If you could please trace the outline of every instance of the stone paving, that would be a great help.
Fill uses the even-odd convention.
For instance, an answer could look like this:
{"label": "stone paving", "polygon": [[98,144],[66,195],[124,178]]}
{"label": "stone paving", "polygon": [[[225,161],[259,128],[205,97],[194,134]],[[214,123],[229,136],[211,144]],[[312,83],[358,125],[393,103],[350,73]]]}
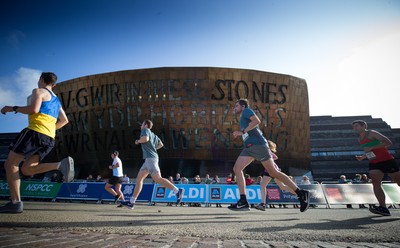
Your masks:
{"label": "stone paving", "polygon": [[400,247],[400,237],[398,233],[400,225],[400,210],[394,209],[391,217],[381,217],[373,215],[367,210],[361,209],[327,209],[322,207],[301,213],[294,209],[268,209],[264,213],[253,209],[248,212],[233,212],[225,208],[187,207],[168,207],[162,204],[155,206],[139,205],[133,210],[118,208],[114,205],[102,204],[34,202],[25,202],[25,211],[21,214],[0,214],[0,247],[157,247],[279,247]]}

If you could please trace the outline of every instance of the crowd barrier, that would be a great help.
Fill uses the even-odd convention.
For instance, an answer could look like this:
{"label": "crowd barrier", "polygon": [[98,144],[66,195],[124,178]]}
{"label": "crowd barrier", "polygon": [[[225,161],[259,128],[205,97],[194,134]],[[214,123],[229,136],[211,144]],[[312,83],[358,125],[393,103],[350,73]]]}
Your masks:
{"label": "crowd barrier", "polygon": [[[104,189],[105,182],[81,182],[59,183],[28,181],[21,181],[21,198],[46,198],[56,200],[102,201],[114,201],[114,197]],[[378,204],[373,192],[372,184],[312,184],[298,186],[310,191],[310,204],[331,206],[329,205],[358,204]],[[236,203],[240,195],[237,185],[219,184],[177,184],[177,188],[183,188],[185,191],[183,198],[183,202],[192,203],[227,204]],[[170,190],[158,184],[144,184],[142,191],[138,198],[139,201],[156,202],[176,202],[175,194]],[[282,191],[276,184],[269,184],[267,187],[267,204],[298,204],[298,200],[296,196],[286,191]],[[387,204],[400,204],[400,187],[394,183],[384,183],[383,187],[386,197]],[[248,203],[253,204],[261,202],[261,190],[259,185],[251,185],[246,187]],[[122,184],[122,189],[125,199],[129,199],[132,196],[135,184]],[[9,189],[6,181],[0,181],[0,196],[5,197],[9,196]]]}

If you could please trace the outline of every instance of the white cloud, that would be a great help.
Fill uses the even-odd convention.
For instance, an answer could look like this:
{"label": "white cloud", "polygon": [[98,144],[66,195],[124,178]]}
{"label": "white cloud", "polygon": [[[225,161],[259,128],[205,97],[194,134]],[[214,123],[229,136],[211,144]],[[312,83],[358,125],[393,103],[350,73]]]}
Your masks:
{"label": "white cloud", "polygon": [[9,105],[26,105],[26,101],[27,97],[31,94],[33,89],[37,87],[37,83],[40,76],[41,75],[41,71],[35,69],[20,67],[14,75],[0,78],[0,106]]}

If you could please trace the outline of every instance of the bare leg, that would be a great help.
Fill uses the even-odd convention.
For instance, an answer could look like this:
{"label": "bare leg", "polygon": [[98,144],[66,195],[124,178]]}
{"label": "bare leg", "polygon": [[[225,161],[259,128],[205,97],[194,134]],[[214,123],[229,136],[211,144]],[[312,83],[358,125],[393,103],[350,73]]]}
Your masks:
{"label": "bare leg", "polygon": [[389,175],[394,182],[397,183],[398,186],[400,186],[400,170],[399,172],[391,173],[389,173]]}
{"label": "bare leg", "polygon": [[239,156],[237,159],[233,168],[233,170],[237,178],[237,184],[241,195],[245,195],[246,193],[246,188],[244,176],[243,171],[254,159],[254,158],[247,156]]}
{"label": "bare leg", "polygon": [[379,205],[386,208],[385,199],[385,195],[381,185],[384,174],[382,171],[378,170],[370,170],[370,176],[372,181],[374,193],[379,203]]}
{"label": "bare leg", "polygon": [[107,183],[105,186],[105,190],[114,196],[118,195],[117,194],[116,191],[112,188],[112,184]]}
{"label": "bare leg", "polygon": [[266,204],[266,198],[267,194],[266,187],[271,180],[271,177],[265,176],[263,176],[261,182],[260,181],[261,193],[261,203]]}
{"label": "bare leg", "polygon": [[19,166],[20,162],[24,159],[24,156],[16,153],[12,151],[10,151],[7,159],[4,165],[6,172],[6,176],[9,187],[11,199],[13,201],[19,201],[21,200],[20,195],[20,183]]}
{"label": "bare leg", "polygon": [[160,184],[165,187],[171,190],[174,190],[175,188],[174,184],[173,184],[168,180],[164,178],[162,178],[160,173],[158,172],[157,172],[152,175],[151,174],[152,179],[157,183]]}
{"label": "bare leg", "polygon": [[270,159],[268,160],[262,161],[262,163],[264,167],[268,172],[270,176],[279,180],[289,187],[291,189],[294,191],[298,189],[297,185],[285,174],[277,170],[272,159]]}
{"label": "bare leg", "polygon": [[40,158],[39,155],[33,155],[23,163],[21,170],[24,175],[29,176],[46,172],[59,169],[60,162],[50,163],[39,163]]}
{"label": "bare leg", "polygon": [[140,170],[137,176],[136,181],[136,182],[133,195],[132,194],[132,198],[138,199],[137,198],[141,191],[143,186],[143,182],[144,180],[148,175],[149,174],[147,170]]}
{"label": "bare leg", "polygon": [[277,179],[276,178],[275,182],[279,187],[281,190],[289,191],[291,194],[296,195],[296,193],[290,188],[279,180]]}
{"label": "bare leg", "polygon": [[122,201],[125,201],[124,196],[121,190],[122,186],[121,184],[116,184],[115,187],[115,191],[120,197]]}

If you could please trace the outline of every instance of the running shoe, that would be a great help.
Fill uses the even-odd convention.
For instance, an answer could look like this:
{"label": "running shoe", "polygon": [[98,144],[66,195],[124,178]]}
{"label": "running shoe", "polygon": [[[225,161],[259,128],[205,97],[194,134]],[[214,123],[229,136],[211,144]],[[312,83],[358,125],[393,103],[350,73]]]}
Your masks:
{"label": "running shoe", "polygon": [[228,206],[228,209],[235,211],[250,211],[250,208],[248,202],[243,202],[239,200],[237,203],[232,205]]}
{"label": "running shoe", "polygon": [[308,209],[310,204],[309,203],[309,191],[305,190],[300,190],[300,194],[298,196],[300,203],[300,212],[304,212]]}
{"label": "running shoe", "polygon": [[378,214],[384,216],[391,216],[390,212],[389,212],[388,208],[385,208],[381,206],[375,207],[377,206],[374,206],[369,208],[369,211],[375,214]]}
{"label": "running shoe", "polygon": [[135,204],[128,201],[123,201],[125,202],[121,202],[120,204],[125,207],[129,209],[134,209],[134,206]]}
{"label": "running shoe", "polygon": [[63,175],[66,182],[71,182],[74,178],[75,173],[74,172],[74,162],[73,158],[68,156],[62,160],[61,160],[60,164],[59,169]]}
{"label": "running shoe", "polygon": [[181,190],[180,188],[176,194],[177,201],[176,204],[180,204],[182,202],[184,191],[185,190],[181,188]]}
{"label": "running shoe", "polygon": [[114,204],[117,204],[118,201],[121,196],[117,194],[114,198]]}
{"label": "running shoe", "polygon": [[21,201],[16,203],[12,203],[11,201],[6,204],[2,206],[0,206],[0,213],[22,213],[23,211],[23,202]]}
{"label": "running shoe", "polygon": [[266,206],[265,205],[260,203],[260,204],[254,206],[254,208],[258,210],[265,211],[266,210]]}

